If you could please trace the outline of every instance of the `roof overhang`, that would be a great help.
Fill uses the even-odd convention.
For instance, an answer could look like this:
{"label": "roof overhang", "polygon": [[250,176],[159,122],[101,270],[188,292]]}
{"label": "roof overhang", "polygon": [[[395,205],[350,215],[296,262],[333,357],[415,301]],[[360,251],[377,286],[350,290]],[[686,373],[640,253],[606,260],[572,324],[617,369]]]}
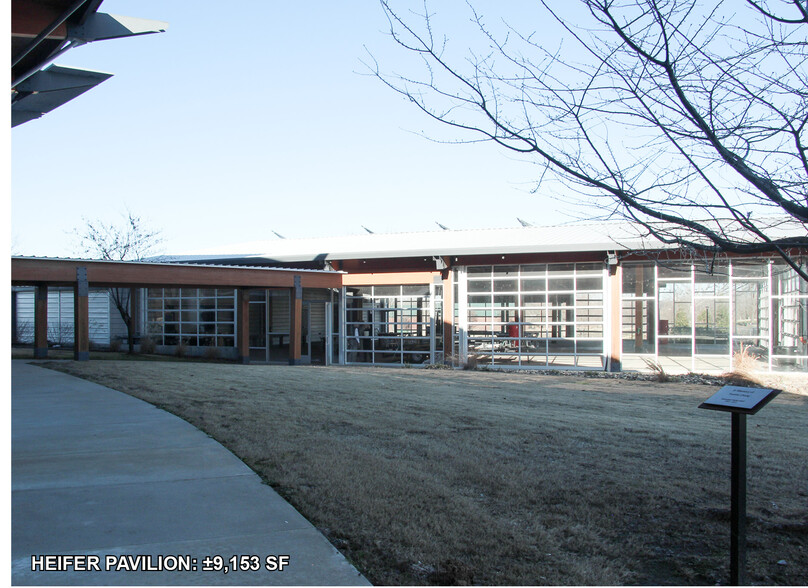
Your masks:
{"label": "roof overhang", "polygon": [[332,271],[265,268],[141,262],[126,262],[44,258],[12,257],[11,262],[12,286],[33,285],[70,286],[77,282],[77,271],[81,268],[85,270],[88,284],[97,287],[148,287],[152,286],[177,287],[279,288],[295,288],[295,278],[299,278],[300,285],[305,288],[338,288],[342,286],[342,273]]}
{"label": "roof overhang", "polygon": [[616,223],[612,225],[598,225],[547,227],[524,227],[500,229],[453,230],[416,233],[372,234],[330,238],[302,239],[289,239],[248,243],[231,246],[226,251],[214,249],[186,255],[171,256],[170,260],[187,262],[200,261],[212,262],[238,259],[245,262],[286,263],[316,261],[320,262],[359,259],[442,257],[558,253],[574,253],[641,250],[651,248],[665,248],[662,243],[642,236],[635,228]]}

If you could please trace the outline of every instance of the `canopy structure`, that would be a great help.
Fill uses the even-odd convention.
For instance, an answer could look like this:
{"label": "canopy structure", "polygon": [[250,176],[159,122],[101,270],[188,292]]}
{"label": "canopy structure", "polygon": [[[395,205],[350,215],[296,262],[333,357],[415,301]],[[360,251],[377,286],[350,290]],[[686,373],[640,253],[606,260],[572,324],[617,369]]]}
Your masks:
{"label": "canopy structure", "polygon": [[12,68],[11,96],[12,108],[12,127],[34,120],[62,105],[109,78],[112,74],[89,70],[50,65],[57,58],[73,47],[94,41],[163,32],[167,29],[167,23],[123,16],[118,16],[97,12],[102,0],[12,0],[11,38]]}
{"label": "canopy structure", "polygon": [[233,287],[238,288],[239,341],[238,346],[242,360],[247,363],[249,354],[249,292],[251,288],[289,289],[293,303],[290,309],[291,336],[293,341],[290,363],[294,363],[299,357],[303,290],[307,288],[341,288],[343,275],[339,272],[298,269],[294,270],[260,267],[215,266],[188,264],[153,263],[65,259],[13,257],[11,261],[12,285],[30,285],[36,287],[35,357],[47,357],[47,292],[49,287],[68,286],[74,289],[74,328],[75,338],[74,355],[77,360],[89,359],[89,334],[88,295],[90,287],[135,288],[153,286],[166,286]]}

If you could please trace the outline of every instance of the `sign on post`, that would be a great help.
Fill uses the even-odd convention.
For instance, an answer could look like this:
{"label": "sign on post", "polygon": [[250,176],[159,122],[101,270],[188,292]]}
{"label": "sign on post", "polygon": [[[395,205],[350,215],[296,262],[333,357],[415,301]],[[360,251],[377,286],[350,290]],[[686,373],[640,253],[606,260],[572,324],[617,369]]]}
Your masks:
{"label": "sign on post", "polygon": [[746,566],[746,416],[755,414],[779,394],[781,390],[733,386],[725,386],[701,404],[698,408],[730,412],[732,416],[731,497],[731,528],[730,583],[734,585],[743,585],[747,584]]}
{"label": "sign on post", "polygon": [[745,414],[755,414],[778,394],[781,390],[733,386],[724,386],[717,392],[698,407],[701,408]]}

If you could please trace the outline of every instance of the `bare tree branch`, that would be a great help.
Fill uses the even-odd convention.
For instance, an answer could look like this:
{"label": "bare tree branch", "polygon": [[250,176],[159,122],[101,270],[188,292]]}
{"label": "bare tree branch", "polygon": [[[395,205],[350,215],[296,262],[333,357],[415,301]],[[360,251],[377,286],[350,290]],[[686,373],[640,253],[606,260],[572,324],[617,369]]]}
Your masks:
{"label": "bare tree branch", "polygon": [[427,115],[461,133],[459,141],[490,141],[542,164],[542,176],[559,180],[591,206],[636,222],[661,242],[712,255],[720,251],[744,254],[773,254],[781,256],[806,281],[808,274],[801,256],[808,247],[808,153],[805,137],[808,114],[808,4],[803,0],[748,0],[743,4],[719,1],[706,10],[693,0],[578,0],[592,19],[569,21],[555,3],[541,1],[548,17],[543,30],[554,20],[574,51],[544,47],[535,29],[505,23],[498,29],[489,25],[479,10],[469,4],[470,20],[480,33],[485,51],[468,50],[466,59],[458,58],[446,37],[438,45],[433,13],[427,3],[419,13],[394,11],[391,0],[381,0],[394,42],[418,59],[414,73],[386,74],[374,58],[369,71]]}
{"label": "bare tree branch", "polygon": [[[149,228],[140,217],[127,211],[124,221],[119,225],[107,224],[99,220],[84,219],[85,225],[80,229],[75,229],[74,234],[78,239],[82,252],[94,259],[113,261],[142,261],[153,254],[162,241],[161,231]],[[136,321],[132,313],[132,291],[127,288],[109,288],[110,296],[114,304],[127,328],[128,352],[134,354],[134,333]]]}

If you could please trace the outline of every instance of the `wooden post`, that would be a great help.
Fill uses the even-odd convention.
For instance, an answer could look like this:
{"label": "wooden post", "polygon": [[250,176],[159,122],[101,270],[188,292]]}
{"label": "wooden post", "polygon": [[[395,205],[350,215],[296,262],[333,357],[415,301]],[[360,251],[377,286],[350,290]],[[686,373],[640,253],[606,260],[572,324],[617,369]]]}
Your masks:
{"label": "wooden post", "polygon": [[89,291],[86,268],[79,266],[76,270],[76,281],[74,287],[74,359],[77,361],[85,361],[89,360]]}
{"label": "wooden post", "polygon": [[294,286],[291,290],[290,311],[290,331],[289,354],[289,365],[299,365],[301,361],[302,333],[302,306],[303,292],[300,276],[294,276]]}
{"label": "wooden post", "polygon": [[34,337],[34,359],[40,359],[47,358],[48,354],[47,329],[48,321],[48,286],[43,284],[35,286],[35,314]]}
{"label": "wooden post", "polygon": [[240,364],[250,364],[249,334],[249,306],[250,290],[245,288],[237,288],[237,346]]}

